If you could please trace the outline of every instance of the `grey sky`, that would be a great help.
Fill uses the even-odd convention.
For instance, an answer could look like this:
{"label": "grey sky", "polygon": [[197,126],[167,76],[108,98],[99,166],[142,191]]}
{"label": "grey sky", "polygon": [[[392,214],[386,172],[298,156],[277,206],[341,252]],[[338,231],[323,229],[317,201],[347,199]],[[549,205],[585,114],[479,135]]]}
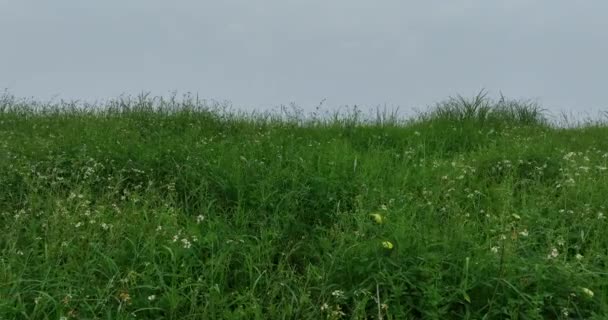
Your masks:
{"label": "grey sky", "polygon": [[165,95],[172,91],[197,93],[204,98],[232,101],[234,107],[267,108],[292,102],[309,109],[326,97],[328,106],[355,104],[370,107],[380,105],[399,106],[403,109],[428,105],[454,94],[473,95],[483,87],[496,97],[500,89],[508,97],[538,99],[546,108],[582,111],[608,109],[608,98],[603,90],[608,82],[608,1],[523,0],[495,1],[481,0],[443,1],[281,0],[263,1],[241,0],[202,1],[114,0],[94,1],[72,0],[37,1],[27,0],[0,0],[0,87],[16,95],[46,99],[54,97],[91,100],[115,97],[122,93],[136,94],[142,91]]}

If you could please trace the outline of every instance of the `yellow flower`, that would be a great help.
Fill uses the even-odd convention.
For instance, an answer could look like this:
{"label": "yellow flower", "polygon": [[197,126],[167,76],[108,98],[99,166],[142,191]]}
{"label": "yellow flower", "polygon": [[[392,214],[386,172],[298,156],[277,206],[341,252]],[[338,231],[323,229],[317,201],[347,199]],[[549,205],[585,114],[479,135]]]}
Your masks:
{"label": "yellow flower", "polygon": [[384,241],[383,240],[382,245],[385,249],[392,250],[394,246],[390,241]]}
{"label": "yellow flower", "polygon": [[594,292],[591,290],[587,288],[581,288],[582,292],[590,298],[592,298],[594,296]]}
{"label": "yellow flower", "polygon": [[370,214],[370,216],[376,223],[380,224],[384,223],[384,218],[381,214],[377,213],[372,213],[374,214]]}

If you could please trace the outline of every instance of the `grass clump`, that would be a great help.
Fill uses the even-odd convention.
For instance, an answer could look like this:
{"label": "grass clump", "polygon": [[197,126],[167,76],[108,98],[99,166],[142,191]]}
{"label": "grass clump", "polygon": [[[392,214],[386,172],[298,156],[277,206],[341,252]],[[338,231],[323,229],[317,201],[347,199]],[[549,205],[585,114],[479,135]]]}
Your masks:
{"label": "grass clump", "polygon": [[357,111],[340,116],[307,118],[299,113],[242,115],[198,99],[123,98],[98,107],[72,103],[45,104],[4,96],[0,101],[0,318],[42,319],[46,318],[181,319],[506,319],[603,319],[608,311],[607,253],[608,129],[605,125],[565,129],[551,126],[535,105],[506,101],[492,102],[482,94],[471,100],[454,98],[408,122],[379,111],[376,119],[365,119]]}

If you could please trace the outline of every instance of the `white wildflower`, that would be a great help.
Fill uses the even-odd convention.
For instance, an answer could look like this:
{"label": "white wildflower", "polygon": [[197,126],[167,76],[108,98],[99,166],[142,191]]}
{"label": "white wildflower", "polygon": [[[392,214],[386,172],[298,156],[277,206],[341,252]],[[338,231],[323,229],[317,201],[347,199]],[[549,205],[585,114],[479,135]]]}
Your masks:
{"label": "white wildflower", "polygon": [[335,290],[330,294],[336,298],[343,298],[344,296],[344,291],[340,290]]}
{"label": "white wildflower", "polygon": [[557,258],[559,255],[559,251],[554,246],[551,251],[547,257],[549,259]]}
{"label": "white wildflower", "polygon": [[182,244],[184,248],[189,249],[191,247],[191,243],[188,239],[184,238],[182,239],[181,240]]}

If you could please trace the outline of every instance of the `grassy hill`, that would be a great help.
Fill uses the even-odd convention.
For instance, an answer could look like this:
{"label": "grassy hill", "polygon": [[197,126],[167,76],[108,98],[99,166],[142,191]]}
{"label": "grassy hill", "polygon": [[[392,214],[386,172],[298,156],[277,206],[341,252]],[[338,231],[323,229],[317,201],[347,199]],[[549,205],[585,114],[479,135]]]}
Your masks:
{"label": "grassy hill", "polygon": [[45,104],[6,97],[0,100],[0,319],[13,319],[367,319],[605,319],[608,311],[608,127],[600,123],[566,129],[551,125],[535,105],[506,100],[492,101],[482,96],[471,99],[451,99],[406,122],[383,112],[371,120],[355,111],[327,116],[277,113],[240,115],[190,99],[120,99],[95,108],[69,103]]}

